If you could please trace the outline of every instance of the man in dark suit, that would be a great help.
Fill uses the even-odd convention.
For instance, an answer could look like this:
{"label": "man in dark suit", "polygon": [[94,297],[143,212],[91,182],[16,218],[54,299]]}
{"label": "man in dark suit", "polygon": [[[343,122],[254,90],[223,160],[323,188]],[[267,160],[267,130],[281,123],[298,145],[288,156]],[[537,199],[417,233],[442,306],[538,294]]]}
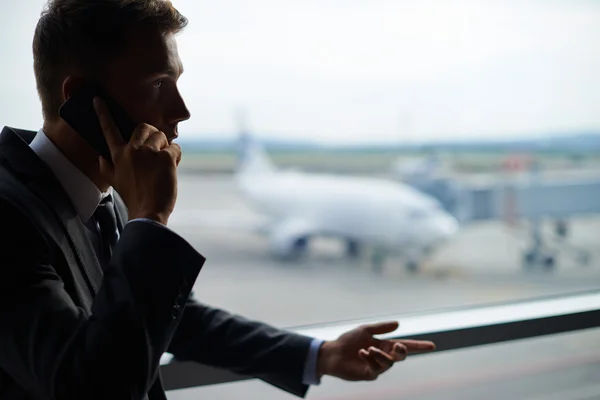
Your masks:
{"label": "man in dark suit", "polygon": [[[413,351],[430,351],[435,347],[431,342],[378,340],[373,335],[394,331],[397,322],[358,327],[333,341],[323,341],[287,332],[203,305],[189,298],[190,291],[206,259],[167,227],[177,194],[176,169],[182,153],[173,140],[177,135],[177,124],[191,117],[177,89],[177,80],[183,71],[174,36],[187,22],[167,0],[51,0],[37,25],[33,42],[34,68],[44,115],[44,126],[37,133],[5,127],[0,136],[0,216],[5,233],[0,243],[0,399],[166,399],[160,380],[159,359],[167,351],[181,360],[191,360],[256,377],[302,397],[310,384],[317,384],[324,374],[348,380],[372,380]],[[94,106],[111,151],[112,163],[103,158],[57,114],[59,107],[86,81],[98,82],[139,123],[128,143],[123,140],[103,102],[96,99]]]}

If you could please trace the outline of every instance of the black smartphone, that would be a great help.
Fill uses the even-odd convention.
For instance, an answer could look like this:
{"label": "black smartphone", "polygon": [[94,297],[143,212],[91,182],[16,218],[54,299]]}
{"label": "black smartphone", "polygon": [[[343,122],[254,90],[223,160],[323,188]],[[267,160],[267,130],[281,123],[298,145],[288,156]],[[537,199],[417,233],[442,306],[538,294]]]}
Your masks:
{"label": "black smartphone", "polygon": [[93,106],[93,101],[94,97],[98,96],[102,98],[106,104],[111,115],[124,140],[128,142],[137,124],[132,120],[124,109],[115,101],[104,93],[104,91],[97,85],[89,83],[74,92],[70,98],[59,108],[59,115],[93,147],[101,156],[110,161],[112,160],[111,153],[101,128],[100,123]]}

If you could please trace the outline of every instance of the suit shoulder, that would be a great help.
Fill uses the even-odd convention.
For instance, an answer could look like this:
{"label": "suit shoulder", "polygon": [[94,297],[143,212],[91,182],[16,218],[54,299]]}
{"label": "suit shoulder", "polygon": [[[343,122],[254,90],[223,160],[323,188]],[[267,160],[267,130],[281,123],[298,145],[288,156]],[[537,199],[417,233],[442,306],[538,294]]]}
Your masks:
{"label": "suit shoulder", "polygon": [[0,167],[0,218],[6,239],[0,242],[3,249],[10,245],[14,246],[23,244],[38,245],[46,245],[46,241],[42,232],[35,220],[34,216],[39,213],[35,205],[34,195],[27,189],[26,185],[7,172],[4,168]]}
{"label": "suit shoulder", "polygon": [[33,215],[46,214],[48,210],[46,209],[44,204],[38,196],[32,192],[28,186],[29,182],[21,180],[24,179],[16,175],[10,170],[3,165],[0,165],[0,201],[9,205],[11,204],[24,212],[28,216],[33,217]]}
{"label": "suit shoulder", "polygon": [[22,181],[3,165],[0,164],[0,200],[13,200],[17,199],[21,200],[23,197],[27,197],[32,195],[27,188],[25,183]]}
{"label": "suit shoulder", "polygon": [[52,251],[46,236],[44,233],[22,208],[5,198],[0,197],[0,219],[2,222],[3,234],[0,243],[0,271],[11,265],[23,265],[32,263],[47,262],[52,258]]}

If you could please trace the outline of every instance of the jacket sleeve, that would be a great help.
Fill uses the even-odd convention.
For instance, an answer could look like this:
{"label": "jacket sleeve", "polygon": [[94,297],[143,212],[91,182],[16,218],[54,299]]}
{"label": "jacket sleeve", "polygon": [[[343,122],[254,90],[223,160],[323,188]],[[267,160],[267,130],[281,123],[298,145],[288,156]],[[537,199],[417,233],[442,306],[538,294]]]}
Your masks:
{"label": "jacket sleeve", "polygon": [[302,382],[306,360],[312,338],[283,331],[262,323],[251,321],[202,304],[189,298],[181,321],[168,350],[179,361],[192,361],[229,370],[242,375],[257,377],[281,389],[300,397],[304,397],[309,387]]}
{"label": "jacket sleeve", "polygon": [[0,215],[4,234],[0,242],[0,368],[35,399],[143,399],[157,376],[161,355],[165,352],[181,318],[181,312],[204,260],[191,246],[178,236],[166,229],[142,222],[132,222],[125,227],[92,307],[91,316],[76,306],[64,288],[63,282],[52,264],[56,255],[40,230],[15,206],[5,201],[0,201]]}

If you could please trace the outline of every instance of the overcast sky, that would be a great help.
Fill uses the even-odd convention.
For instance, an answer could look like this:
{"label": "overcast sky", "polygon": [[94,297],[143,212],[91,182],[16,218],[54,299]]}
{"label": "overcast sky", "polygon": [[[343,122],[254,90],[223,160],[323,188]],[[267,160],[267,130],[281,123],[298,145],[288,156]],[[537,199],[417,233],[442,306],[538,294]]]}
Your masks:
{"label": "overcast sky", "polygon": [[[189,26],[179,37],[180,52],[186,71],[179,84],[193,117],[180,127],[182,135],[235,135],[235,109],[245,108],[249,124],[254,131],[284,138],[307,138],[329,142],[405,141],[478,137],[503,137],[544,132],[600,128],[600,1],[515,1],[287,0],[174,0],[175,5],[191,20]],[[1,33],[0,52],[0,124],[35,129],[42,123],[32,70],[31,37],[44,0],[0,0]]]}

